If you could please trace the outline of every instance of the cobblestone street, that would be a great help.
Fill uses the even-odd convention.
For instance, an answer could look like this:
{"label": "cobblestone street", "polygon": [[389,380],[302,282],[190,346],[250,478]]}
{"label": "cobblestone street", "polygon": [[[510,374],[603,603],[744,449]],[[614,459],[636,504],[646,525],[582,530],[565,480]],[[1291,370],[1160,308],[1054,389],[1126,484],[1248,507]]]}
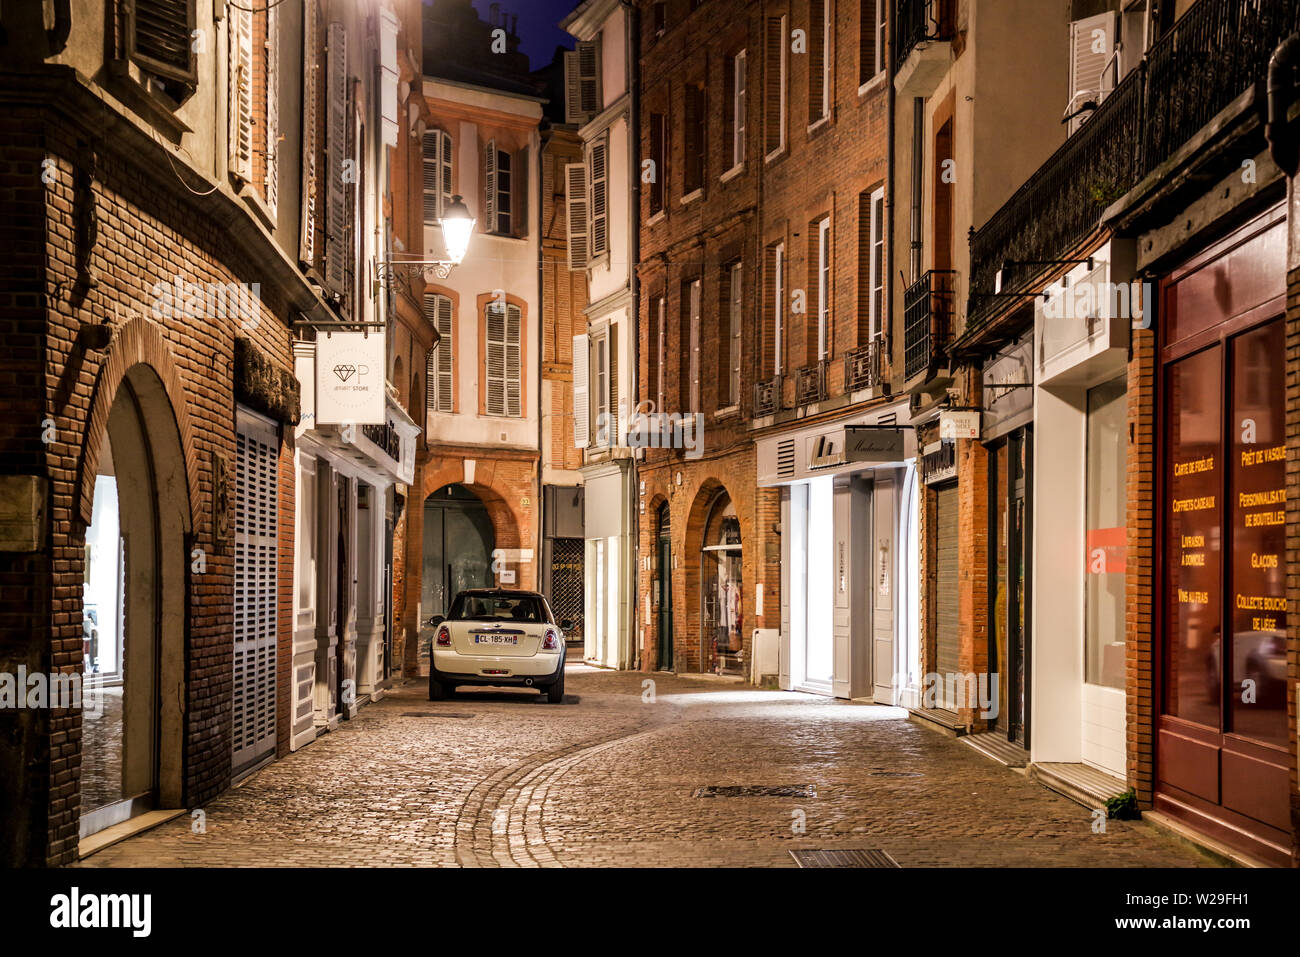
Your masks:
{"label": "cobblestone street", "polygon": [[[804,694],[763,691],[717,680],[656,675],[652,702],[642,688],[647,675],[601,671],[570,662],[566,703],[553,707],[533,692],[463,690],[449,701],[430,703],[421,684],[407,684],[311,745],[255,773],[205,807],[206,831],[194,834],[189,814],[89,857],[85,866],[457,866],[794,866],[791,849],[861,848],[885,850],[902,866],[1199,866],[1208,861],[1144,822],[1109,821],[1106,834],[1093,834],[1090,811],[979,755],[959,742],[909,722],[900,709],[841,703]],[[798,796],[694,796],[702,786],[809,787]]]}

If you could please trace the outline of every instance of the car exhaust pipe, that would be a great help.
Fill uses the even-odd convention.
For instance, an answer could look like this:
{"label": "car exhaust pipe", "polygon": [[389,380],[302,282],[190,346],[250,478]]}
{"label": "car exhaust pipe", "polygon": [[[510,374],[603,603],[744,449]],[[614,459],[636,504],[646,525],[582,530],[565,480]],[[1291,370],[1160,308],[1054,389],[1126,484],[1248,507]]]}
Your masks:
{"label": "car exhaust pipe", "polygon": [[533,678],[525,678],[525,685],[529,687],[533,686]]}

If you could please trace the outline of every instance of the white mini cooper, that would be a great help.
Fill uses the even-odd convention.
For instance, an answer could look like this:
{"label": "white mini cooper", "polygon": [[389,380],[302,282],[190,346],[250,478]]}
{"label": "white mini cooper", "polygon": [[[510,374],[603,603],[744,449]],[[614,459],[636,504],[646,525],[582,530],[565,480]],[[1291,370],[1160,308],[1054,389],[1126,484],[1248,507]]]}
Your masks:
{"label": "white mini cooper", "polygon": [[543,596],[535,592],[493,589],[476,589],[459,592],[446,617],[435,616],[427,623],[436,629],[432,644],[429,683],[429,700],[441,700],[459,685],[535,687],[546,692],[549,703],[561,703],[564,696],[565,643],[562,627],[556,623],[549,605]]}

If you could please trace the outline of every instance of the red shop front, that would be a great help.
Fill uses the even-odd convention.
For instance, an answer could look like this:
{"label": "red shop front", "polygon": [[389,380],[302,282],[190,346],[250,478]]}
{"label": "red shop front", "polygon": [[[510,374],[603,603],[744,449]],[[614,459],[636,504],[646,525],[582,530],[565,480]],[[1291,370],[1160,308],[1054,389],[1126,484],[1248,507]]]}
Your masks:
{"label": "red shop front", "polygon": [[1278,205],[1176,269],[1162,284],[1157,395],[1159,431],[1157,531],[1157,675],[1156,808],[1271,864],[1290,863],[1286,632],[1285,341],[1286,229],[1284,208]]}

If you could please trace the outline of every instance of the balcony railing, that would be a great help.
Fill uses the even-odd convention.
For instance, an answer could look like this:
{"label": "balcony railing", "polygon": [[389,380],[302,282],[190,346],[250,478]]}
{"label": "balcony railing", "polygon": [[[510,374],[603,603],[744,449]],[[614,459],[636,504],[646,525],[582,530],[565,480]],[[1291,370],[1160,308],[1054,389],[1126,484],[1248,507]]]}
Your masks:
{"label": "balcony railing", "polygon": [[1104,210],[1168,160],[1226,106],[1266,75],[1268,61],[1277,45],[1300,26],[1300,6],[1292,0],[1198,0],[1147,53],[1139,67],[1128,74],[1090,117],[972,237],[968,331],[976,331],[998,312],[997,273],[1002,270],[1001,292],[1025,291],[1047,263],[1063,259],[1099,228]]}
{"label": "balcony railing", "polygon": [[951,39],[952,31],[950,8],[951,0],[898,0],[895,13],[895,28],[894,63],[896,71],[900,68],[912,51],[919,43],[930,40]]}
{"label": "balcony railing", "polygon": [[943,353],[951,327],[955,270],[930,270],[904,291],[904,359],[905,377],[909,379],[929,369]]}
{"label": "balcony railing", "polygon": [[774,414],[780,408],[781,392],[781,379],[779,375],[757,383],[754,387],[754,405],[753,416],[758,417]]}
{"label": "balcony railing", "polygon": [[827,397],[826,384],[826,371],[829,360],[821,359],[816,364],[798,369],[795,373],[795,406],[803,406],[820,401]]}
{"label": "balcony railing", "polygon": [[884,351],[883,338],[874,338],[866,345],[849,351],[844,357],[844,392],[849,393],[879,386],[883,378],[883,357]]}

